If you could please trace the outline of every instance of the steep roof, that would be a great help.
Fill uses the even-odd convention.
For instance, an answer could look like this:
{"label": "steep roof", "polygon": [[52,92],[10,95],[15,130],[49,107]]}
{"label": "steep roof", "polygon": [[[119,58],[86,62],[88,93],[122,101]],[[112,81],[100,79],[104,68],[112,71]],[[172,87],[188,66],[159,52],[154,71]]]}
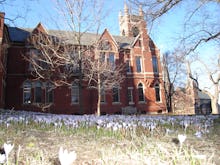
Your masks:
{"label": "steep roof", "polygon": [[[25,42],[27,38],[31,33],[34,29],[26,29],[14,27],[8,27],[9,35],[11,41],[14,42]],[[76,32],[69,31],[55,30],[49,30],[47,31],[49,35],[54,36],[60,38],[66,42],[69,43],[74,44],[78,44],[78,43],[74,36],[78,33]],[[132,37],[118,36],[113,36],[113,37],[119,46],[119,47],[124,49],[128,49],[134,40],[136,38]],[[83,33],[81,39],[81,44],[84,45],[92,45],[100,36],[100,34],[90,33]]]}
{"label": "steep roof", "polygon": [[198,95],[199,99],[206,99],[204,100],[208,99],[206,100],[211,100],[209,96],[205,93],[199,90],[198,91]]}
{"label": "steep roof", "polygon": [[10,40],[13,42],[25,42],[25,41],[30,34],[31,30],[32,29],[23,29],[15,27],[8,27],[8,31]]}

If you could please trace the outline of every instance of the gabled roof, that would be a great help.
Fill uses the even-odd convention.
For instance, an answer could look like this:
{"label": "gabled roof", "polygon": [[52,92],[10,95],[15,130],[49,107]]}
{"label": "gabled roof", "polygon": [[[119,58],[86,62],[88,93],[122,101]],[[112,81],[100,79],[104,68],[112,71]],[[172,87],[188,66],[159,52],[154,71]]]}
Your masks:
{"label": "gabled roof", "polygon": [[[8,27],[9,35],[11,41],[14,42],[25,42],[28,37],[32,33],[34,29],[29,29],[13,27]],[[76,34],[77,36],[77,32],[68,31],[56,30],[47,30],[47,34],[60,38],[66,42],[68,43],[75,44],[77,45],[78,43],[75,37]],[[112,36],[113,38],[117,43],[121,49],[129,49],[132,43],[135,39],[134,37],[116,36]],[[81,39],[81,44],[84,45],[92,45],[96,40],[100,38],[100,34],[90,33],[83,33]]]}
{"label": "gabled roof", "polygon": [[101,34],[100,38],[101,40],[104,35],[108,35],[111,39],[113,43],[114,46],[116,47],[120,46],[119,45],[112,35],[111,35],[107,29],[106,28],[102,34]]}
{"label": "gabled roof", "polygon": [[135,37],[131,37],[121,36],[113,36],[116,41],[118,44],[120,48],[129,49],[132,43],[135,39]]}
{"label": "gabled roof", "polygon": [[13,42],[25,42],[25,41],[30,34],[31,30],[32,29],[22,29],[15,27],[8,27],[8,31],[10,40]]}
{"label": "gabled roof", "polygon": [[199,90],[198,91],[198,98],[200,99],[211,100],[211,98],[209,97],[210,96],[205,93]]}

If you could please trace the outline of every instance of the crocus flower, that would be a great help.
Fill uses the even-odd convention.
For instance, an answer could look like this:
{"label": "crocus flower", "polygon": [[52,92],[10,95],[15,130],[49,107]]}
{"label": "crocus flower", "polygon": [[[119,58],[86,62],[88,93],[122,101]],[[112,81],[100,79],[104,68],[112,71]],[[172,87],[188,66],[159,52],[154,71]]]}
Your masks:
{"label": "crocus flower", "polygon": [[183,143],[186,139],[186,135],[178,134],[178,139],[180,143],[180,146],[181,148]]}
{"label": "crocus flower", "polygon": [[7,157],[13,148],[14,147],[14,143],[13,145],[11,144],[4,143],[4,149],[6,156]]}
{"label": "crocus flower", "polygon": [[61,165],[71,165],[76,159],[76,152],[74,151],[68,153],[67,149],[63,150],[62,146],[61,148],[60,146],[59,153],[59,158]]}
{"label": "crocus flower", "polygon": [[14,146],[14,143],[13,145],[11,144],[4,143],[4,147],[3,145],[6,157],[7,165],[8,163],[8,158],[9,154],[12,150]]}
{"label": "crocus flower", "polygon": [[6,159],[6,155],[4,149],[2,149],[4,148],[0,149],[0,164],[1,164],[5,163]]}

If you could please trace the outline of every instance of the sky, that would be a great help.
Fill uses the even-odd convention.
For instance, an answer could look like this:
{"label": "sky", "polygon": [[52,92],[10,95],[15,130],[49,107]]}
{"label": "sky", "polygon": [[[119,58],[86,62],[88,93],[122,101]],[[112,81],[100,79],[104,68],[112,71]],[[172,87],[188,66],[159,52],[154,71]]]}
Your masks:
{"label": "sky", "polygon": [[[13,18],[20,14],[22,16],[14,21],[16,22],[13,25],[10,21],[11,26],[16,26],[20,27],[33,28],[40,22],[48,29],[53,29],[56,27],[51,26],[50,21],[51,23],[51,15],[53,15],[53,11],[55,10],[53,0],[7,0],[7,2],[4,6],[0,7],[0,10],[6,13],[6,17]],[[155,24],[155,28],[153,28],[149,31],[152,38],[163,52],[169,50],[173,43],[175,36],[173,33],[177,34],[180,30],[179,27],[180,21],[182,16],[181,12],[174,15],[170,15],[166,21],[160,21]],[[119,27],[118,20],[119,10],[123,11],[124,7],[124,0],[112,0],[110,1],[105,1],[107,7],[106,8],[107,16],[103,22],[102,29],[107,28],[111,34],[115,35],[119,35]]]}
{"label": "sky", "polygon": [[[10,23],[11,26],[23,27],[28,28],[35,28],[40,21],[47,29],[57,29],[51,21],[51,16],[56,21],[54,14],[55,7],[54,0],[6,0],[5,4],[0,6],[0,10],[6,13],[6,18],[13,18],[19,15],[20,17],[16,19],[14,23],[8,22],[6,19],[6,23]],[[185,6],[181,6],[175,9],[171,12],[167,14],[160,19],[155,22],[153,28],[150,28],[147,24],[147,27],[149,34],[154,41],[161,52],[161,54],[167,51],[172,51],[176,45],[177,38],[181,35],[182,31],[184,16],[186,13],[186,6],[189,10],[191,4],[189,3]],[[104,0],[105,4],[104,10],[107,14],[107,17],[103,21],[101,33],[106,27],[112,35],[119,35],[119,26],[118,19],[119,11],[123,11],[124,5],[125,0]],[[206,62],[209,61],[211,62],[211,57],[218,53],[219,55],[220,48],[212,44],[205,47],[201,47],[199,51],[200,55]],[[204,84],[208,84],[207,79],[205,77],[201,79]],[[193,69],[198,69],[198,65],[195,65]],[[211,6],[210,11],[214,10],[214,7]]]}

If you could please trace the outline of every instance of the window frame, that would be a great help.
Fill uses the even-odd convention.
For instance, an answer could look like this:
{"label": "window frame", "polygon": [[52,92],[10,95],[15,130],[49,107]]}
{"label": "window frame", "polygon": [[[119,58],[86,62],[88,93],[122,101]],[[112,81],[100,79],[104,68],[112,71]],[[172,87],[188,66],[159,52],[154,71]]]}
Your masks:
{"label": "window frame", "polygon": [[137,73],[141,73],[142,71],[142,60],[141,56],[136,56],[135,59],[136,67],[136,71]]}
{"label": "window frame", "polygon": [[[54,94],[53,85],[51,83],[47,82],[46,81],[45,88],[45,103],[54,103]],[[51,96],[51,100],[50,98]]]}
{"label": "window frame", "polygon": [[131,73],[132,72],[131,67],[131,60],[126,60],[126,71],[127,73]]}
{"label": "window frame", "polygon": [[108,64],[112,65],[112,68],[115,68],[115,53],[114,52],[110,52],[109,51],[107,60]]}
{"label": "window frame", "polygon": [[133,91],[133,87],[128,87],[127,93],[128,91],[127,95],[128,94],[127,96],[129,97],[127,97],[129,105],[135,104],[134,103]]}
{"label": "window frame", "polygon": [[[120,103],[120,88],[118,86],[114,86],[112,89],[112,102],[113,104],[118,103]],[[118,99],[115,99],[116,98]]]}
{"label": "window frame", "polygon": [[141,103],[145,102],[144,88],[144,87],[142,83],[139,83],[138,86],[138,101]]}
{"label": "window frame", "polygon": [[40,81],[36,81],[35,83],[34,81],[34,103],[42,103],[43,102],[42,95],[43,94],[42,87],[42,83]]}
{"label": "window frame", "polygon": [[[74,83],[72,83],[71,88],[71,104],[79,104],[79,85]],[[72,98],[75,96],[75,99]]]}
{"label": "window frame", "polygon": [[[31,82],[26,80],[26,81],[23,82],[23,104],[31,104],[32,102],[32,83]],[[29,95],[29,99],[25,99],[26,97],[25,96],[28,92],[30,96]]]}
{"label": "window frame", "polygon": [[158,73],[159,71],[158,64],[158,60],[156,56],[152,56],[152,60],[153,70],[154,73]]}
{"label": "window frame", "polygon": [[100,99],[101,104],[107,103],[106,102],[106,93],[104,88],[101,88],[101,101]]}
{"label": "window frame", "polygon": [[[154,86],[155,92],[155,101],[157,102],[161,102],[161,97],[160,86],[157,82]],[[158,100],[158,98],[159,98],[159,99]]]}

